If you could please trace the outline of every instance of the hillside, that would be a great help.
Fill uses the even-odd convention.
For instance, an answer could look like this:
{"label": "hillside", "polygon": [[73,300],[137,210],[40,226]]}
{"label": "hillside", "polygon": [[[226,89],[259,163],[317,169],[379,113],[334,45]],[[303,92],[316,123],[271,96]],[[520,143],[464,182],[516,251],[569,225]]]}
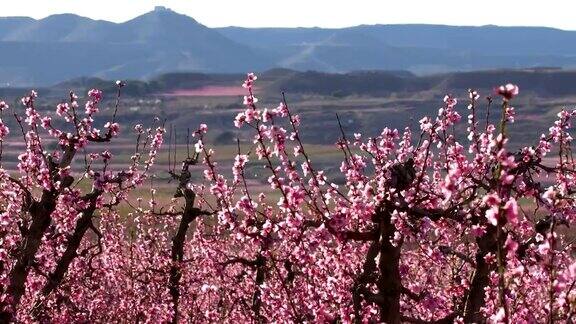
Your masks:
{"label": "hillside", "polygon": [[0,63],[0,83],[15,85],[48,85],[75,77],[88,76],[108,78],[146,78],[170,71],[235,72],[261,69],[270,64],[265,57],[242,44],[237,43],[200,24],[193,19],[164,8],[158,8],[153,11],[121,24],[99,21],[68,14],[52,16],[39,20],[16,18],[0,18],[0,26],[5,27],[0,34],[0,50],[3,54],[3,59]]}
{"label": "hillside", "polygon": [[[399,70],[395,71],[367,70],[353,71],[345,73],[333,73],[314,71],[302,71],[278,68],[259,73],[260,79],[259,91],[273,97],[277,97],[283,91],[290,94],[327,96],[337,98],[356,96],[386,97],[392,95],[417,95],[427,93],[440,95],[450,92],[461,92],[471,88],[477,89],[490,93],[495,85],[514,82],[522,86],[522,92],[529,92],[539,97],[569,96],[576,95],[576,70],[563,70],[555,68],[521,69],[502,69],[446,73],[420,76],[407,71]],[[238,80],[242,80],[244,73],[215,73],[179,72],[162,74],[148,80],[128,79],[127,84],[123,91],[128,97],[153,97],[162,96],[177,90],[196,90],[208,87],[233,87],[240,88]],[[114,80],[96,77],[79,77],[42,88],[45,94],[65,92],[71,89],[82,91],[92,88],[97,88],[109,93],[115,91]],[[0,87],[0,96],[4,93],[16,94],[26,92],[27,87]]]}
{"label": "hillside", "polygon": [[192,18],[158,6],[155,10],[123,23],[115,23],[67,14],[54,15],[39,20],[23,17],[0,17],[0,49],[3,58],[0,62],[0,85],[5,86],[45,86],[80,77],[90,77],[150,80],[159,75],[174,72],[225,73],[243,73],[247,71],[263,71],[275,68],[285,68],[302,71],[313,70],[332,73],[344,73],[360,70],[404,70],[421,75],[485,69],[527,68],[551,66],[568,69],[576,67],[576,32],[549,28],[484,26],[480,27],[431,25],[366,25],[337,29],[307,28],[208,28]]}
{"label": "hillside", "polygon": [[[523,138],[531,138],[545,131],[561,107],[576,107],[576,71],[551,69],[497,70],[450,73],[427,76],[418,76],[406,71],[355,71],[347,73],[331,73],[311,71],[303,72],[286,69],[272,69],[259,74],[256,94],[260,99],[259,104],[268,107],[276,107],[281,99],[281,91],[285,92],[291,106],[304,119],[302,136],[306,142],[320,144],[333,144],[340,134],[335,117],[338,113],[346,130],[357,131],[367,134],[376,134],[384,127],[402,128],[408,125],[415,125],[423,115],[435,115],[444,95],[451,92],[459,101],[459,110],[462,116],[467,116],[468,88],[478,89],[482,97],[492,96],[496,85],[513,82],[519,85],[521,94],[515,101],[515,105],[522,113],[511,130],[521,142]],[[232,144],[235,138],[245,136],[233,127],[232,120],[242,108],[242,97],[246,90],[240,87],[244,74],[170,73],[160,75],[147,81],[128,80],[123,95],[118,120],[127,125],[151,121],[157,115],[179,129],[194,127],[202,121],[210,125],[210,140],[218,145]],[[105,97],[104,115],[112,113],[115,96],[115,85],[113,80],[84,77],[37,89],[40,94],[39,109],[53,111],[55,103],[65,100],[69,90],[73,90],[84,96],[89,88],[103,89]],[[21,107],[17,99],[26,93],[26,88],[0,88],[0,98],[15,107]],[[6,117],[5,121],[11,128],[17,127],[12,118]]]}
{"label": "hillside", "polygon": [[513,82],[521,85],[523,92],[531,92],[540,97],[567,96],[576,94],[576,71],[572,70],[544,69],[525,69],[523,70],[491,70],[449,73],[426,76],[418,76],[405,71],[361,71],[338,74],[309,71],[305,72],[287,71],[270,75],[272,81],[267,88],[270,92],[284,91],[292,93],[316,94],[340,97],[353,95],[366,96],[388,96],[395,93],[409,95],[409,94],[430,93],[443,94],[456,91],[458,92],[465,91],[470,88],[478,89],[490,93],[495,85]]}

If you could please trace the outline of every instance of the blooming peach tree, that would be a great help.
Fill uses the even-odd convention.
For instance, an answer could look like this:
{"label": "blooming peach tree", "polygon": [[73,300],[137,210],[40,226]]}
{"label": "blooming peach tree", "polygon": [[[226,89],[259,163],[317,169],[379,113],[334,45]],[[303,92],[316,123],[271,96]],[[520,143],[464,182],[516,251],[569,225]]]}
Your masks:
{"label": "blooming peach tree", "polygon": [[[115,120],[118,107],[117,100],[113,117],[100,129],[94,125],[94,117],[99,111],[99,105],[103,95],[100,90],[90,90],[83,112],[75,94],[70,92],[69,101],[58,104],[55,112],[59,128],[48,114],[42,115],[36,108],[37,93],[33,91],[21,100],[24,111],[24,116],[13,106],[12,113],[18,126],[25,147],[18,157],[17,169],[13,173],[0,167],[0,322],[41,320],[60,308],[75,313],[84,307],[76,294],[77,288],[69,283],[76,276],[84,276],[95,269],[103,250],[104,235],[101,230],[117,216],[114,207],[124,200],[130,190],[143,183],[163,140],[163,127],[145,129],[139,124],[134,129],[137,137],[135,152],[125,169],[114,170],[111,165],[112,154],[104,147],[94,147],[100,144],[106,144],[119,135],[120,127]],[[6,125],[0,121],[0,145],[9,132]],[[2,101],[0,109],[6,112],[11,108]],[[46,148],[54,141],[57,149],[50,151]],[[80,172],[74,172],[75,163],[80,164]],[[118,84],[118,100],[123,83]],[[119,237],[115,237],[115,242],[120,244]],[[89,282],[76,282],[83,285]]]}
{"label": "blooming peach tree", "polygon": [[[34,110],[34,94],[25,98],[26,119],[22,126],[26,150],[21,156],[17,176],[3,170],[0,195],[2,244],[0,250],[0,298],[3,319],[23,321],[84,322],[257,322],[510,323],[559,322],[570,321],[576,311],[576,272],[572,228],[576,220],[576,167],[572,155],[570,130],[576,111],[561,111],[548,133],[534,139],[534,145],[511,151],[509,130],[516,116],[512,103],[519,87],[509,84],[494,90],[502,100],[498,107],[491,97],[482,105],[478,91],[470,90],[466,109],[458,109],[457,99],[447,95],[436,116],[421,118],[419,129],[384,129],[376,136],[348,135],[342,126],[337,148],[343,154],[339,169],[345,181],[338,183],[317,167],[301,139],[299,118],[284,99],[277,108],[258,108],[254,91],[255,75],[249,74],[244,84],[247,92],[243,108],[233,123],[252,135],[248,151],[238,140],[238,152],[229,171],[217,163],[217,152],[206,143],[207,126],[203,124],[192,134],[196,139],[195,152],[188,154],[179,167],[170,167],[168,174],[176,182],[173,199],[164,205],[155,200],[132,199],[127,192],[143,182],[162,141],[163,128],[145,130],[140,126],[135,128],[140,139],[129,170],[111,171],[109,152],[89,155],[79,178],[90,180],[93,188],[84,194],[76,185],[70,166],[77,152],[92,142],[108,142],[119,130],[113,118],[103,133],[93,129],[91,115],[97,111],[101,93],[91,91],[84,118],[79,118],[75,96],[56,111],[74,126],[72,133],[59,130]],[[40,129],[57,138],[62,152],[47,153],[42,147]],[[247,175],[250,166],[264,168],[268,189],[249,185],[255,180]],[[490,110],[502,114],[497,125],[490,123]],[[119,212],[121,202],[132,207],[125,216]],[[201,174],[203,180],[195,181],[194,172]],[[150,150],[145,158],[137,152]],[[2,126],[0,135],[9,131]]]}

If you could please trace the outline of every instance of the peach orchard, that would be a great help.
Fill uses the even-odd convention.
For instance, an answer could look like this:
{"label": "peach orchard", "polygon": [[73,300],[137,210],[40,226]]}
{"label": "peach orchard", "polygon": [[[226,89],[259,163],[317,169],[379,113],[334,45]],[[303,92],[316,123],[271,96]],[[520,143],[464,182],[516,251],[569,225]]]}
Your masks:
{"label": "peach orchard", "polygon": [[[194,151],[168,172],[173,181],[174,197],[166,206],[153,199],[132,198],[131,192],[149,184],[154,163],[166,135],[164,122],[157,120],[149,125],[117,125],[116,112],[104,126],[95,123],[103,93],[91,89],[83,107],[74,93],[55,107],[58,123],[36,110],[37,93],[30,92],[18,107],[1,102],[2,119],[15,118],[17,127],[10,129],[0,120],[0,141],[19,140],[27,144],[20,153],[16,170],[0,169],[0,322],[260,322],[509,323],[570,322],[576,311],[576,273],[572,229],[576,220],[576,165],[572,155],[571,125],[576,111],[561,111],[547,133],[533,138],[533,146],[511,151],[508,128],[513,127],[515,111],[512,105],[519,88],[511,84],[495,88],[495,98],[480,99],[478,92],[471,89],[464,105],[448,95],[436,116],[421,118],[418,129],[383,129],[375,138],[347,132],[342,128],[336,147],[341,153],[340,171],[346,181],[336,184],[316,165],[301,139],[299,116],[294,114],[285,99],[275,108],[260,108],[254,93],[255,74],[247,74],[244,107],[231,124],[252,134],[251,151],[245,151],[239,143],[231,174],[216,163],[217,150],[205,139],[208,127],[202,123],[194,133]],[[122,168],[106,148],[122,132],[135,138],[132,160]],[[249,185],[246,168],[255,162],[266,167],[262,174],[270,187],[264,193]],[[502,115],[496,125],[489,123],[489,113]],[[50,151],[45,141],[53,137],[59,144]],[[201,181],[193,181],[193,172],[202,172]],[[117,109],[123,82],[118,82]]]}

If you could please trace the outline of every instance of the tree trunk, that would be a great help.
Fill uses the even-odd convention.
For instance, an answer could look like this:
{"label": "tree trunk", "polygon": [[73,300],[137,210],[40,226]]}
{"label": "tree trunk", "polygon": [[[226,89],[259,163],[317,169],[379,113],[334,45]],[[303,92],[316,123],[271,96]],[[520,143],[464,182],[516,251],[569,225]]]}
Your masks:
{"label": "tree trunk", "polygon": [[401,242],[396,246],[392,245],[391,240],[394,236],[395,228],[391,221],[391,217],[389,213],[384,213],[381,228],[381,243],[379,265],[380,275],[377,284],[379,294],[382,298],[379,306],[380,310],[380,321],[385,323],[392,324],[401,323],[401,318],[400,301],[402,284],[399,270],[401,250]]}
{"label": "tree trunk", "polygon": [[186,184],[189,178],[189,173],[185,173],[186,179],[183,186],[181,182],[176,196],[181,195],[185,198],[184,210],[177,231],[172,240],[171,259],[172,263],[170,268],[169,281],[169,290],[172,300],[173,314],[172,323],[177,324],[179,321],[179,308],[180,286],[180,282],[182,275],[180,267],[183,259],[187,232],[191,223],[201,214],[200,210],[194,207],[195,195],[193,191],[185,187]]}
{"label": "tree trunk", "polygon": [[172,262],[170,270],[169,285],[169,290],[172,297],[173,311],[174,313],[172,323],[178,323],[179,315],[179,303],[180,291],[179,287],[180,281],[182,275],[180,269],[181,263],[183,260],[184,249],[186,234],[190,224],[195,218],[190,214],[185,213],[182,217],[177,232],[172,240],[172,245],[171,256]]}
{"label": "tree trunk", "polygon": [[0,315],[0,322],[12,322],[18,306],[22,297],[25,292],[25,285],[31,267],[35,261],[35,256],[40,246],[43,237],[51,222],[51,213],[55,210],[57,194],[52,191],[44,191],[40,201],[34,201],[30,207],[29,211],[32,219],[32,222],[22,245],[22,249],[18,258],[9,275],[10,279],[9,285],[6,293],[11,300],[8,303],[8,309],[5,309]]}
{"label": "tree trunk", "polygon": [[484,258],[488,253],[496,253],[497,249],[496,227],[492,226],[489,226],[485,235],[476,239],[479,249],[476,255],[476,270],[475,270],[468,294],[464,311],[464,323],[485,323],[486,319],[480,311],[481,307],[485,306],[485,289],[489,283],[489,276],[491,271],[495,270],[495,265],[487,264]]}

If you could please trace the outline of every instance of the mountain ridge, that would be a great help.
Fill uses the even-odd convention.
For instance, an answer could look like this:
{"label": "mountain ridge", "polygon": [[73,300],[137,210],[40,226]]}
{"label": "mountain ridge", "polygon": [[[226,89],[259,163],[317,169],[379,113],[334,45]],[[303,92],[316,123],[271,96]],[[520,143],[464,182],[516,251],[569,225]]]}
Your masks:
{"label": "mountain ridge", "polygon": [[288,68],[302,71],[317,70],[321,72],[342,73],[358,70],[405,70],[422,75],[458,71],[507,68],[527,68],[543,66],[576,68],[576,32],[547,27],[460,26],[416,24],[390,24],[362,25],[344,28],[252,28],[234,27],[208,28],[191,17],[157,6],[154,10],[121,23],[93,19],[72,14],[52,15],[39,20],[27,17],[0,17],[0,50],[3,54],[0,63],[0,85],[47,85],[78,77],[84,77],[148,79],[160,74],[172,72],[233,73],[267,70],[274,68]]}

